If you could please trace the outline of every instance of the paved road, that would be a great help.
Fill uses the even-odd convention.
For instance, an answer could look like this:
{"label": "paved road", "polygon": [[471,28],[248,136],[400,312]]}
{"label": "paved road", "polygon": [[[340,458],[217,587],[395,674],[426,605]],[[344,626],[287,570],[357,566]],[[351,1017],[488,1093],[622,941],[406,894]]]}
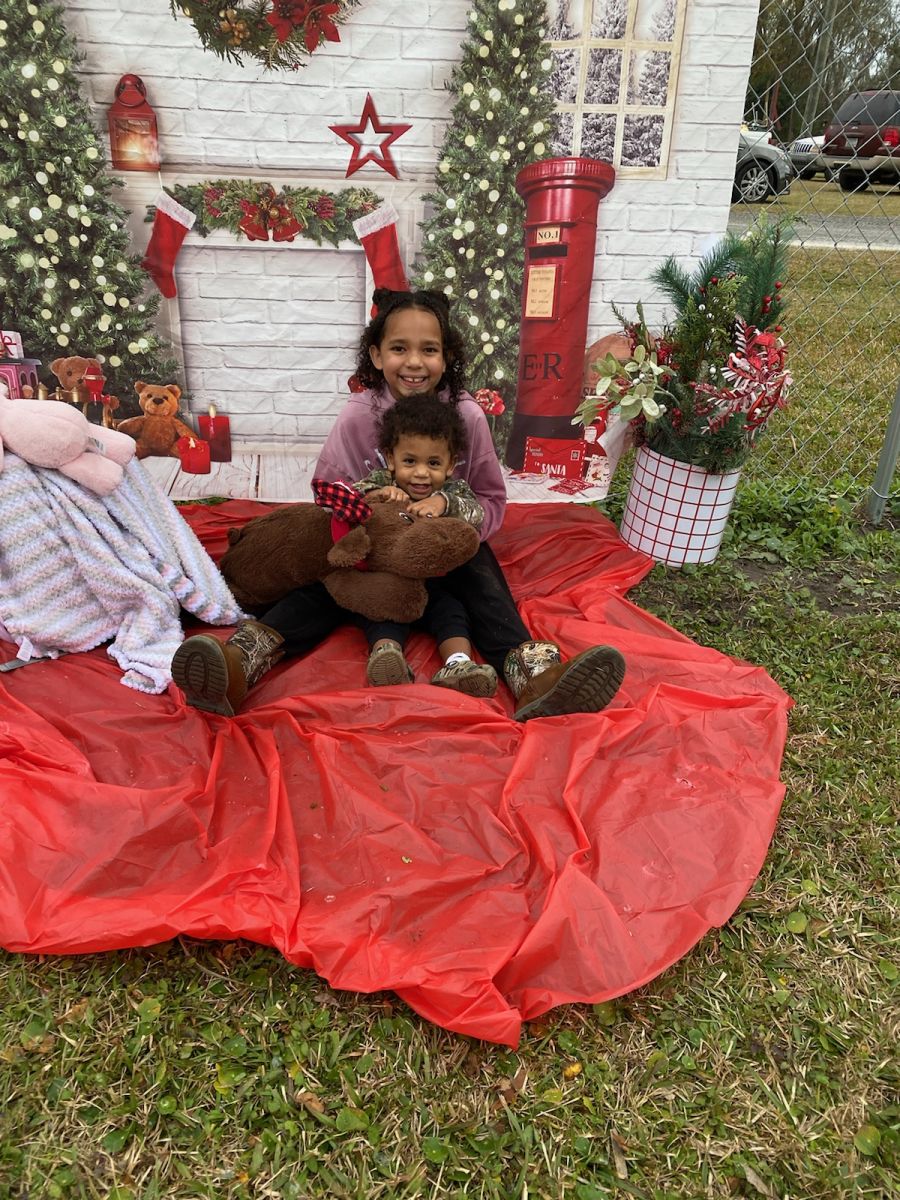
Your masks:
{"label": "paved road", "polygon": [[[874,216],[856,217],[841,214],[823,215],[809,210],[795,218],[796,240],[804,245],[845,248],[867,248],[881,251],[900,250],[900,218],[893,218]],[[728,226],[729,230],[744,232],[768,206],[764,205],[745,205],[732,207]]]}

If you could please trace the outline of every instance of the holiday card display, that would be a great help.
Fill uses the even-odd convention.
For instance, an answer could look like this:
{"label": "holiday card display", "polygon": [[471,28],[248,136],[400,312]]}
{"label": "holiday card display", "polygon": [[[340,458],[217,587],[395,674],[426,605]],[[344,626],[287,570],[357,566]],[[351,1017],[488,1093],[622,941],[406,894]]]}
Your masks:
{"label": "holiday card display", "polygon": [[[370,162],[376,165],[395,178],[399,175],[390,150],[391,144],[409,130],[412,125],[404,123],[380,123],[371,95],[367,94],[359,121],[354,124],[336,124],[328,127],[352,147],[352,154],[346,172],[348,178]],[[371,144],[377,139],[378,146],[371,149]]]}
{"label": "holiday card display", "polygon": [[583,465],[585,442],[581,439],[540,438],[526,437],[521,468],[527,473],[540,474],[569,478],[581,478]]}
{"label": "holiday card display", "polygon": [[260,0],[221,8],[208,0],[170,0],[173,16],[186,16],[194,25],[204,47],[231,61],[257,60],[269,69],[279,68],[294,70],[304,65],[308,58],[323,42],[340,42],[339,26],[359,0],[340,0],[330,3],[321,3],[316,0]]}

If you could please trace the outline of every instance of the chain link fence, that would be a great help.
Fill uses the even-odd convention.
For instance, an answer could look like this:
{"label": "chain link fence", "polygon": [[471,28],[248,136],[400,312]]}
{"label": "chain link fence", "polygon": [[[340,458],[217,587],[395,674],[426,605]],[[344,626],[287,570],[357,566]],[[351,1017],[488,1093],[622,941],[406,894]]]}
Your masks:
{"label": "chain link fence", "polygon": [[900,149],[900,4],[897,0],[827,0],[817,5],[804,0],[761,0],[741,143],[775,145],[790,155],[795,173],[789,193],[733,204],[730,227],[743,231],[763,214],[792,221],[793,241],[788,281],[791,302],[785,322],[794,384],[790,405],[744,470],[761,485],[788,492],[805,486],[855,500],[872,491],[880,455],[879,489],[885,497],[894,465],[900,413]]}

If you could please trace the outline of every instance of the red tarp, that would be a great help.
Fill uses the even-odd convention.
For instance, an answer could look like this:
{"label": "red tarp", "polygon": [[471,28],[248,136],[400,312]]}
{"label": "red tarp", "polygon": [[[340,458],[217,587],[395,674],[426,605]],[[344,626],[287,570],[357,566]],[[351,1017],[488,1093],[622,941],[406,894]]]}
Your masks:
{"label": "red tarp", "polygon": [[[428,1020],[474,1037],[516,1045],[522,1022],[565,1002],[593,1002],[617,996],[655,977],[736,909],[762,865],[784,792],[778,778],[790,700],[763,670],[695,644],[623,598],[651,564],[622,543],[612,525],[593,510],[564,504],[512,506],[495,546],[533,635],[557,641],[569,655],[597,642],[619,646],[628,661],[623,691],[603,714],[514,723],[506,689],[489,703],[425,685],[378,689],[364,687],[364,642],[357,630],[342,630],[312,655],[280,665],[261,682],[233,721],[186,708],[176,689],[155,697],[127,689],[103,649],[0,674],[0,943],[14,952],[80,953],[152,944],[182,933],[199,938],[246,938],[275,946],[293,963],[314,969],[335,987],[362,991],[392,989]],[[267,508],[257,502],[182,509],[215,558],[223,552],[228,529]],[[408,653],[418,679],[427,680],[438,664],[427,638],[416,636]]]}

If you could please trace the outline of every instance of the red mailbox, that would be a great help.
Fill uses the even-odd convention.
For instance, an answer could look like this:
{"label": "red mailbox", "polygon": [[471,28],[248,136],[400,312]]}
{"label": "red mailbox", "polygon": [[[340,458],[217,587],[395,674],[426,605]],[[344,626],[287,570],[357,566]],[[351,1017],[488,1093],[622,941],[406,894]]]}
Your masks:
{"label": "red mailbox", "polygon": [[522,469],[527,439],[573,439],[572,419],[581,399],[599,200],[612,189],[616,173],[609,163],[592,159],[577,157],[545,160],[527,165],[517,174],[516,188],[526,201],[526,241],[516,407],[505,459],[513,469]]}

